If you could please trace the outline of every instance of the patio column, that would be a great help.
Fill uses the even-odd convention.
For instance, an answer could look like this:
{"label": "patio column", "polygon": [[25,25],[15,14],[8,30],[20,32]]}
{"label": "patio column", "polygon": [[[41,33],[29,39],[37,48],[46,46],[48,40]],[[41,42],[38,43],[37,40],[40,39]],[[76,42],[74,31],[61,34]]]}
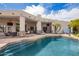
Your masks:
{"label": "patio column", "polygon": [[38,21],[36,25],[38,35],[39,34],[42,32],[41,21]]}
{"label": "patio column", "polygon": [[5,30],[6,34],[8,31],[8,27],[9,26],[5,25]]}
{"label": "patio column", "polygon": [[20,20],[19,18],[20,24],[20,30],[19,35],[21,36],[25,36],[25,17],[24,16],[20,16]]}

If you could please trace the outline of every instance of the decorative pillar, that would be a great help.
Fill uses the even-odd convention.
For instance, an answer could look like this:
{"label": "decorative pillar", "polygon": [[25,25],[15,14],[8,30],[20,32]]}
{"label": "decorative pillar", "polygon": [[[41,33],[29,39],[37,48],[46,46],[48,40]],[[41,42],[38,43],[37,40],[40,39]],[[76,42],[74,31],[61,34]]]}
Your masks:
{"label": "decorative pillar", "polygon": [[36,25],[38,35],[39,34],[42,32],[41,21],[38,21]]}
{"label": "decorative pillar", "polygon": [[6,34],[8,31],[8,27],[9,26],[5,25],[5,30]]}
{"label": "decorative pillar", "polygon": [[20,21],[20,26],[19,31],[20,29],[19,35],[21,36],[25,36],[25,17],[24,16],[20,16],[19,23]]}

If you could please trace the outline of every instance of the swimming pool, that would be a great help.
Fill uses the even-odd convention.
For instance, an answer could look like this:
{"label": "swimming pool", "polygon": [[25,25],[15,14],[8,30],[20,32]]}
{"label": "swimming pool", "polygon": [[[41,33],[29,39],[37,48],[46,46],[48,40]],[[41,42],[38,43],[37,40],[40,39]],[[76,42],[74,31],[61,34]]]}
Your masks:
{"label": "swimming pool", "polygon": [[34,42],[26,42],[24,41],[19,43],[11,44],[7,47],[4,49],[0,51],[0,55],[3,56],[8,56],[6,55],[11,56],[79,56],[79,41],[78,40],[74,40],[69,38],[61,37],[45,37],[47,38],[43,38],[38,40]]}

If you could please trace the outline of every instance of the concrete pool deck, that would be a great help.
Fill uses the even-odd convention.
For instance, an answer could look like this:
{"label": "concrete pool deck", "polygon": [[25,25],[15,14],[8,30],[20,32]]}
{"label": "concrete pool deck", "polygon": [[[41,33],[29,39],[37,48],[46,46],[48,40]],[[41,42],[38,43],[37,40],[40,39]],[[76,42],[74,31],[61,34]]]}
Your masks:
{"label": "concrete pool deck", "polygon": [[34,41],[41,38],[52,36],[52,37],[55,36],[59,36],[66,37],[70,38],[77,39],[79,40],[79,37],[76,37],[72,35],[64,34],[50,34],[38,35],[35,34],[31,36],[26,37],[28,36],[22,37],[16,37],[8,38],[0,39],[0,50],[5,46],[10,43],[15,42],[21,41],[21,40]]}

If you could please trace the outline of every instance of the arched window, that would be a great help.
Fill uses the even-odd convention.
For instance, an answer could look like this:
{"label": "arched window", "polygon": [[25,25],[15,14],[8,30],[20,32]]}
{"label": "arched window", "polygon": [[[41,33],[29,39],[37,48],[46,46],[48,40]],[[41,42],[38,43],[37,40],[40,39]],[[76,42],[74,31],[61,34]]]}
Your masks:
{"label": "arched window", "polygon": [[9,26],[13,26],[13,23],[12,22],[8,22],[7,25]]}

